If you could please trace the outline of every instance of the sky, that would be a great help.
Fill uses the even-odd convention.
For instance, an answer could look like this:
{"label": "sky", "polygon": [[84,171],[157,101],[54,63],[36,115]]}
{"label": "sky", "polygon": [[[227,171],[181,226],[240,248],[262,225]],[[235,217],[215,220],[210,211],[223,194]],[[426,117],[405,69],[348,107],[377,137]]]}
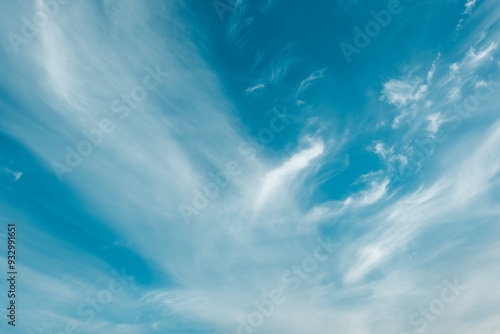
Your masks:
{"label": "sky", "polygon": [[[3,0],[0,12],[0,249],[1,333],[148,333],[196,334],[309,333],[381,334],[500,333],[500,291],[497,286],[500,273],[500,116],[498,109],[500,98],[500,3],[496,0],[322,0],[298,1],[272,0],[102,0]],[[16,224],[16,326],[8,318],[8,224]]]}

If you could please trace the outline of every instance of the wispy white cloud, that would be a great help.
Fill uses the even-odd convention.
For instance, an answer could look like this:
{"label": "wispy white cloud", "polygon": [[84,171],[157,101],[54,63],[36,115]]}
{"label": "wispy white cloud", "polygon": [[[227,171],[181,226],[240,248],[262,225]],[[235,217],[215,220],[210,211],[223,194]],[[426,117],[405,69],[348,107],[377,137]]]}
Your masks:
{"label": "wispy white cloud", "polygon": [[265,84],[261,83],[259,83],[254,86],[250,87],[246,89],[246,93],[251,93],[257,90],[265,88]]}
{"label": "wispy white cloud", "polygon": [[394,148],[392,147],[387,147],[385,146],[387,145],[382,142],[378,141],[374,141],[369,147],[368,145],[368,150],[373,152],[378,155],[383,159],[388,159],[394,152]]}
{"label": "wispy white cloud", "polygon": [[450,101],[455,101],[461,98],[462,97],[461,88],[457,86],[458,87],[454,87],[449,90],[448,97]]}
{"label": "wispy white cloud", "polygon": [[425,79],[421,79],[419,76],[413,75],[413,70],[406,79],[391,79],[385,82],[381,93],[380,100],[390,104],[392,104],[400,108],[406,107],[409,105],[413,105],[426,97],[428,93],[437,68],[437,66],[441,57],[441,53],[438,53],[435,59],[434,59],[430,68],[426,74]]}
{"label": "wispy white cloud", "polygon": [[404,81],[395,79],[391,79],[385,83],[382,91],[381,100],[399,107],[405,106],[410,102],[415,101],[419,101],[424,95],[427,89],[425,85],[421,85],[422,81],[418,78],[413,81]]}
{"label": "wispy white cloud", "polygon": [[440,54],[439,52],[436,58],[433,62],[431,68],[428,72],[427,74],[427,78],[426,80],[429,85],[432,84],[432,80],[436,71],[436,68],[438,63],[441,56],[441,52]]}
{"label": "wispy white cloud", "polygon": [[342,201],[332,201],[313,207],[307,214],[305,220],[307,222],[314,222],[323,221],[351,213],[355,212],[365,207],[370,206],[382,200],[387,194],[390,180],[382,173],[369,173],[369,174],[362,176],[360,181],[367,184],[366,188],[356,193],[350,195]]}
{"label": "wispy white cloud", "polygon": [[256,208],[260,208],[270,195],[274,192],[287,180],[292,180],[295,175],[310,164],[313,160],[319,157],[324,152],[324,146],[322,142],[316,142],[309,148],[301,151],[293,155],[292,157],[277,168],[269,172],[264,178],[263,184],[256,204]]}
{"label": "wispy white cloud", "polygon": [[16,181],[20,179],[23,174],[23,172],[15,172],[7,168],[4,168],[4,170],[8,173],[12,174],[14,176],[14,180]]}
{"label": "wispy white cloud", "polygon": [[[380,213],[380,218],[389,226],[375,229],[373,236],[378,235],[375,242],[371,242],[366,246],[357,251],[358,262],[353,265],[344,278],[349,282],[355,282],[386,260],[398,249],[402,248],[424,228],[430,224],[438,224],[441,216],[448,214],[458,215],[469,205],[474,205],[479,196],[486,195],[491,186],[492,180],[498,180],[498,174],[500,170],[500,165],[496,165],[498,159],[491,160],[486,153],[494,144],[499,142],[500,134],[500,123],[496,123],[485,133],[480,144],[476,148],[470,147],[471,158],[456,164],[451,163],[438,179],[430,186],[422,187],[414,193],[395,202]],[[447,203],[443,207],[440,203]]]}
{"label": "wispy white cloud", "polygon": [[[465,9],[462,15],[467,15],[471,14],[476,5],[477,1],[478,0],[467,0],[467,1],[465,4]],[[460,19],[457,25],[456,26],[455,31],[457,32],[463,28],[463,27],[462,23],[464,22],[464,18],[460,18]]]}
{"label": "wispy white cloud", "polygon": [[384,179],[381,183],[373,182],[370,184],[370,188],[366,190],[362,190],[360,193],[349,197],[344,201],[344,205],[349,206],[357,207],[361,206],[365,206],[373,204],[377,202],[386,194],[389,181],[388,179]]}
{"label": "wispy white cloud", "polygon": [[440,113],[437,113],[427,116],[427,119],[429,123],[427,127],[427,132],[428,130],[430,137],[434,137],[438,131],[440,127],[445,121],[444,116]]}
{"label": "wispy white cloud", "polygon": [[314,72],[310,74],[307,78],[302,81],[297,91],[297,96],[307,89],[308,89],[309,86],[313,84],[313,82],[324,77],[324,73],[326,69],[322,69]]}
{"label": "wispy white cloud", "polygon": [[471,46],[467,54],[467,56],[465,60],[468,65],[475,66],[479,65],[482,61],[487,60],[493,60],[493,58],[491,54],[493,50],[494,50],[498,47],[497,43],[492,41],[488,46],[483,48],[480,51],[476,50]]}

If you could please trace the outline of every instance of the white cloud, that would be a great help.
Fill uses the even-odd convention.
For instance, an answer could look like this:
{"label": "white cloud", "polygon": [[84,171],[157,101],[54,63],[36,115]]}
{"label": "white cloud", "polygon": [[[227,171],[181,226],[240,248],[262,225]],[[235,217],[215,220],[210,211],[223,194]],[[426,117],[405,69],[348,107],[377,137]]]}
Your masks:
{"label": "white cloud", "polygon": [[394,148],[393,147],[387,148],[385,143],[378,141],[374,141],[368,146],[368,150],[378,155],[383,159],[385,160],[389,158],[394,152]]}
{"label": "white cloud", "polygon": [[344,201],[344,205],[348,206],[359,207],[365,206],[373,204],[377,202],[384,197],[387,191],[387,187],[389,183],[389,179],[384,179],[381,183],[376,182],[372,182],[369,189],[363,190],[357,194],[349,197]]}
{"label": "white cloud", "polygon": [[14,180],[16,181],[20,179],[23,174],[23,172],[15,172],[7,168],[4,168],[5,171],[13,175],[15,179]]}
{"label": "white cloud", "polygon": [[252,87],[250,87],[246,89],[246,93],[251,93],[255,91],[255,90],[259,90],[260,89],[265,88],[265,84],[261,83],[258,84]]}
{"label": "white cloud", "polygon": [[462,96],[460,87],[456,86],[458,87],[454,87],[449,91],[448,96],[449,100],[454,101],[455,101],[461,98],[461,96]]}
{"label": "white cloud", "polygon": [[297,91],[297,96],[307,89],[313,82],[324,77],[325,68],[320,70],[318,70],[310,74],[308,78],[304,79],[301,83]]}
{"label": "white cloud", "polygon": [[417,76],[413,76],[413,71],[408,75],[408,79],[403,80],[391,79],[384,83],[382,92],[380,98],[380,100],[401,108],[411,104],[414,107],[416,103],[422,100],[429,92],[429,88],[431,85],[436,71],[437,65],[441,57],[441,53],[438,53],[426,75],[425,80],[423,80]]}
{"label": "white cloud", "polygon": [[432,81],[433,78],[436,71],[437,63],[438,63],[441,56],[441,52],[440,54],[439,52],[436,58],[433,62],[430,70],[428,71],[427,78],[426,80],[428,85],[431,85]]}
{"label": "white cloud", "polygon": [[465,5],[465,9],[466,8],[463,14],[470,14],[474,8],[477,2],[477,0],[468,0]]}
{"label": "white cloud", "polygon": [[398,249],[402,249],[426,227],[433,224],[441,224],[441,217],[448,217],[452,215],[458,220],[464,219],[463,214],[475,215],[482,196],[488,196],[488,192],[498,181],[498,175],[500,171],[500,162],[498,157],[492,157],[490,151],[500,143],[500,122],[497,122],[484,133],[479,144],[468,147],[469,158],[458,162],[454,160],[447,160],[448,166],[434,183],[427,187],[423,185],[415,192],[398,200],[382,210],[374,217],[370,217],[365,219],[376,221],[378,225],[372,232],[359,242],[360,250],[356,250],[356,263],[351,265],[345,276],[346,281],[353,283],[361,279],[368,273],[393,255]]}
{"label": "white cloud", "polygon": [[290,69],[298,64],[303,60],[297,55],[296,46],[294,43],[288,43],[281,51],[276,53],[276,54],[270,62],[268,67],[266,67],[263,73],[263,80],[268,81],[275,84],[279,84],[286,76]]}
{"label": "white cloud", "polygon": [[361,249],[358,253],[358,258],[357,262],[345,275],[344,280],[348,283],[352,283],[357,281],[360,279],[370,271],[383,259],[387,256],[387,251],[377,246],[368,246]]}
{"label": "white cloud", "polygon": [[300,171],[308,166],[311,162],[322,154],[324,150],[324,146],[322,142],[316,142],[311,147],[293,155],[292,157],[277,168],[271,171],[265,176],[258,200],[256,206],[257,208],[261,207],[262,203],[275,191],[282,185],[285,180],[293,178]]}
{"label": "white cloud", "polygon": [[315,222],[355,212],[357,210],[375,204],[385,197],[387,193],[390,180],[382,173],[375,173],[373,172],[362,176],[358,180],[358,182],[368,182],[369,184],[367,188],[360,191],[349,196],[344,200],[340,201],[332,201],[318,205],[311,209],[307,214],[305,220],[308,222]]}
{"label": "white cloud", "polygon": [[429,115],[426,119],[429,123],[427,127],[427,131],[428,131],[431,137],[434,137],[436,133],[437,133],[440,127],[445,121],[445,120],[440,112]]}
{"label": "white cloud", "polygon": [[499,45],[495,42],[491,42],[488,46],[478,51],[477,51],[472,47],[470,47],[468,54],[467,52],[466,60],[468,64],[472,66],[476,66],[482,62],[484,60],[493,60],[493,58],[491,54],[493,50],[495,50],[498,46]]}
{"label": "white cloud", "polygon": [[476,82],[475,85],[476,88],[483,87],[487,87],[487,83],[483,80],[480,80]]}

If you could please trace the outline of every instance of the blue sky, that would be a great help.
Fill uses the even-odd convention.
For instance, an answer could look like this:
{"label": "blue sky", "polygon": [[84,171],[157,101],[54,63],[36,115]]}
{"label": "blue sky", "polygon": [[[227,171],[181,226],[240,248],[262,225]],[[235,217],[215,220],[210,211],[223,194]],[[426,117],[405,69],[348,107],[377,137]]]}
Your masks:
{"label": "blue sky", "polygon": [[[7,224],[16,222],[18,257],[17,327],[8,326],[3,306],[1,333],[188,333],[192,334],[309,333],[500,333],[500,296],[498,292],[500,169],[499,68],[500,6],[497,0],[337,1],[230,0],[139,1],[20,0],[2,3],[0,70],[0,238],[2,266],[7,273]],[[1,304],[8,305],[6,280],[2,278]]]}

